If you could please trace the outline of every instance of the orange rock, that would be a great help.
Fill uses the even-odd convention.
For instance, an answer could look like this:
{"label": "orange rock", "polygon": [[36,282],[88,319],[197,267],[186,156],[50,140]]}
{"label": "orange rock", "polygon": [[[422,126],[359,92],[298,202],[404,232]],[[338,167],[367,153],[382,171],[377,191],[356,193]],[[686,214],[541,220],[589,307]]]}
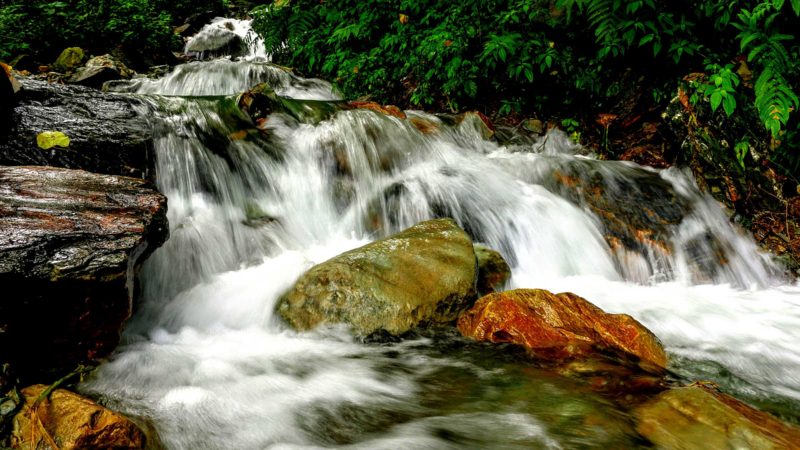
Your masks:
{"label": "orange rock", "polygon": [[493,137],[496,131],[496,129],[489,118],[484,114],[479,111],[468,111],[457,116],[456,123],[460,124],[466,120],[473,120],[481,129],[482,134],[485,139],[489,139]]}
{"label": "orange rock", "polygon": [[615,352],[621,356],[638,358],[645,369],[660,369],[666,367],[667,357],[661,344],[657,337],[632,317],[622,314],[608,314],[577,295],[570,293],[554,294],[540,289],[521,289],[487,295],[477,301],[473,307],[459,318],[458,329],[464,335],[478,340],[499,343],[511,343],[522,345],[537,357],[560,360],[587,356],[602,350]]}
{"label": "orange rock", "polygon": [[136,425],[126,418],[74,393],[60,389],[54,390],[48,399],[44,399],[33,409],[34,402],[47,387],[43,385],[34,385],[21,390],[26,403],[14,419],[11,446],[16,449],[27,449],[52,448],[54,442],[59,450],[84,449],[144,449],[145,438],[143,433]]}
{"label": "orange rock", "polygon": [[347,104],[354,109],[366,109],[381,113],[385,115],[393,116],[402,119],[406,119],[406,115],[401,109],[396,106],[392,105],[388,105],[384,106],[374,102],[354,101]]}
{"label": "orange rock", "polygon": [[[229,134],[229,139],[233,141],[241,140],[247,137],[249,135],[248,134],[247,130],[241,130]],[[258,119],[261,120],[263,119]]]}
{"label": "orange rock", "polygon": [[439,125],[433,122],[426,119],[415,117],[410,118],[410,123],[419,131],[424,134],[430,134],[435,133],[440,131]]}

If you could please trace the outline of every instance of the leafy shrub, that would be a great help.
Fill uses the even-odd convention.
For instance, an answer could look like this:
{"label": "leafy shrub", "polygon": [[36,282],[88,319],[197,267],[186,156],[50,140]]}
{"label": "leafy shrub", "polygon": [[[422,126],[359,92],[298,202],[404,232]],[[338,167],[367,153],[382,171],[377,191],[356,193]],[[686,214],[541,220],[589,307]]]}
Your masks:
{"label": "leafy shrub", "polygon": [[201,0],[193,2],[184,1],[170,2],[166,0],[66,0],[60,1],[38,0],[9,0],[0,9],[0,35],[3,39],[0,43],[0,59],[8,60],[20,54],[30,54],[45,63],[52,61],[65,46],[79,46],[93,53],[106,53],[116,48],[140,54],[156,56],[166,54],[172,49],[180,48],[180,39],[171,31],[176,17],[184,18],[194,8],[201,12],[205,10],[222,11],[223,0]]}
{"label": "leafy shrub", "polygon": [[[629,71],[653,88],[653,98],[667,102],[685,75],[695,72],[705,73],[704,82],[692,84],[694,102],[708,102],[715,114],[745,114],[762,123],[766,140],[770,135],[775,143],[800,134],[796,114],[800,84],[800,44],[796,30],[800,8],[800,0],[465,0],[457,2],[394,0],[368,0],[358,1],[278,0],[252,10],[256,30],[263,36],[276,62],[294,67],[304,73],[332,79],[349,97],[372,96],[381,101],[421,107],[459,109],[484,107],[502,114],[541,112],[568,117],[579,111],[600,111],[636,85],[623,79]],[[737,159],[743,162],[745,145],[737,147]]]}
{"label": "leafy shrub", "polygon": [[322,2],[309,0],[281,0],[254,9],[255,26],[264,38],[276,61],[297,67],[303,72],[317,74],[336,81],[344,91],[353,96],[372,95],[385,100],[422,106],[436,106],[455,110],[493,99],[504,100],[507,110],[516,110],[527,105],[534,86],[560,82],[554,74],[573,67],[570,50],[556,45],[548,33],[553,29],[548,23],[559,19],[551,14],[548,1],[484,1],[466,0],[459,2],[388,0]]}

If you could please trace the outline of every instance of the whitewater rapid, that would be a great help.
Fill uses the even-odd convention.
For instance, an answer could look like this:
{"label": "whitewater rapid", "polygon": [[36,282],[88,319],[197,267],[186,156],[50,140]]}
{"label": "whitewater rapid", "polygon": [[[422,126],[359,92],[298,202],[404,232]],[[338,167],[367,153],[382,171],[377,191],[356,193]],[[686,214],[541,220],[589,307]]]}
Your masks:
{"label": "whitewater rapid", "polygon": [[[641,445],[627,417],[619,409],[577,382],[511,361],[453,337],[424,336],[399,343],[364,344],[337,326],[300,334],[289,329],[273,314],[276,301],[306,269],[333,256],[426,219],[444,215],[452,217],[475,238],[501,251],[512,266],[511,286],[575,292],[609,312],[631,314],[662,339],[671,358],[671,370],[689,379],[712,379],[728,391],[794,421],[800,413],[800,289],[781,280],[780,269],[742,232],[732,226],[718,204],[697,189],[688,173],[674,169],[659,172],[629,163],[598,161],[558,131],[531,145],[503,146],[482,136],[481,124],[469,119],[452,126],[422,111],[408,115],[437,125],[439,133],[423,134],[408,121],[365,110],[342,111],[315,126],[275,113],[263,133],[235,139],[238,125],[230,117],[235,95],[259,82],[267,82],[280,95],[299,99],[338,100],[338,93],[325,81],[303,79],[267,62],[266,55],[254,53],[240,60],[222,58],[183,64],[160,80],[135,82],[117,88],[145,98],[156,134],[157,186],[169,199],[170,240],[149,259],[142,272],[142,299],[116,354],[81,389],[151,427],[154,445],[174,449],[353,448],[515,448],[634,447]],[[689,211],[667,238],[674,251],[664,252],[655,246],[638,253],[612,249],[604,239],[602,222],[586,204],[577,204],[547,187],[554,172],[585,167],[597,171],[609,190],[630,177],[652,177],[673,190]],[[711,235],[716,246],[706,249],[697,243]],[[697,261],[713,269],[699,278]],[[713,251],[724,251],[724,259],[711,258]]]}

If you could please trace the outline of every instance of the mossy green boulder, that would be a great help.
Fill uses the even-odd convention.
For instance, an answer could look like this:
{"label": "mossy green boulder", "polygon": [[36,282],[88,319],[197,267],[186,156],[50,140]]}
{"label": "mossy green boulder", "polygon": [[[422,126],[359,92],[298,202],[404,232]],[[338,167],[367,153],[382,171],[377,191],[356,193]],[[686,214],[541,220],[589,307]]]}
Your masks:
{"label": "mossy green boulder", "polygon": [[453,322],[460,312],[470,307],[476,297],[475,287],[477,270],[475,255],[470,237],[450,219],[438,219],[420,223],[397,234],[342,254],[313,267],[298,280],[292,289],[281,298],[278,304],[278,312],[293,328],[306,331],[322,324],[348,324],[356,335],[366,336],[380,331],[399,336],[415,327]]}
{"label": "mossy green boulder", "polygon": [[78,47],[71,47],[63,50],[53,65],[53,69],[64,72],[71,71],[81,66],[85,58],[84,51]]}

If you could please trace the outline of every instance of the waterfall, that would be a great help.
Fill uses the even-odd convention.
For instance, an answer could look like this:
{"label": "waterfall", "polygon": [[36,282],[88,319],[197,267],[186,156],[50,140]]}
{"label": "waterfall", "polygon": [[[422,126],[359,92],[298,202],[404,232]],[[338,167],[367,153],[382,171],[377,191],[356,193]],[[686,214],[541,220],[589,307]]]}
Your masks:
{"label": "waterfall", "polygon": [[[272,315],[276,300],[308,268],[342,252],[433,217],[451,216],[475,239],[500,251],[512,265],[511,286],[575,292],[610,312],[630,313],[662,338],[679,373],[713,379],[730,390],[772,402],[800,417],[800,290],[781,281],[779,268],[740,230],[735,229],[714,199],[700,192],[689,173],[675,169],[659,171],[624,162],[598,160],[557,130],[529,145],[501,145],[487,138],[480,118],[468,115],[461,121],[410,110],[406,120],[366,110],[342,110],[318,124],[302,123],[288,115],[274,113],[262,131],[250,129],[236,107],[235,95],[258,83],[267,83],[279,95],[300,100],[337,101],[338,93],[325,81],[301,78],[267,61],[262,45],[239,58],[224,57],[180,65],[163,78],[116,84],[113,89],[142,97],[156,133],[157,185],[169,200],[170,240],[152,256],[143,269],[141,306],[126,330],[124,345],[82,388],[128,414],[150,423],[160,444],[173,449],[272,448],[509,448],[637,445],[625,416],[576,382],[553,378],[475,349],[446,351],[431,336],[382,346],[362,344],[337,327],[306,333],[291,332]],[[219,19],[202,30],[195,39],[217,38],[227,30],[243,38],[249,34],[246,22]],[[580,425],[600,414],[603,429]]]}

